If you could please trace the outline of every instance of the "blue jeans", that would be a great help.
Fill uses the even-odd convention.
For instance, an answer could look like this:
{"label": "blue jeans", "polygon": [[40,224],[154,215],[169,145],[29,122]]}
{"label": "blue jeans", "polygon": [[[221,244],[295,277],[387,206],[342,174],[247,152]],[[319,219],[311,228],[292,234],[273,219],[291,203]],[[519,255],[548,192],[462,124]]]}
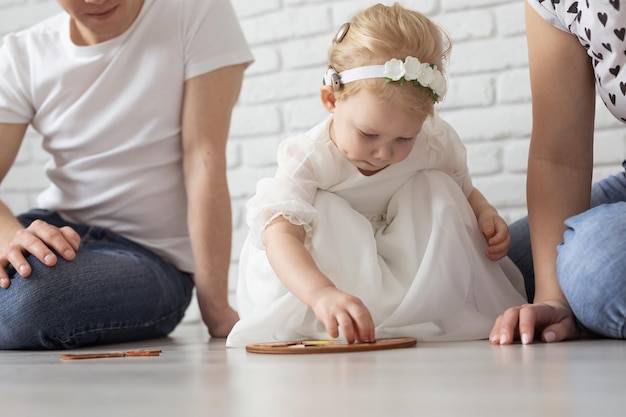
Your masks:
{"label": "blue jeans", "polygon": [[[559,284],[577,319],[584,329],[601,336],[619,339],[626,339],[626,244],[624,238],[626,234],[626,173],[623,172],[605,179],[593,185],[591,196],[591,209],[564,221],[566,228],[563,241],[557,248],[558,254],[556,267]],[[509,255],[524,275],[530,301],[534,292],[534,275],[527,217],[509,225],[512,240]],[[623,165],[626,169],[626,160]]]}
{"label": "blue jeans", "polygon": [[47,267],[32,256],[27,256],[34,272],[27,278],[22,278],[11,265],[7,269],[12,283],[7,290],[0,289],[0,349],[54,349],[73,348],[99,344],[126,342],[161,337],[171,332],[181,320],[190,301],[193,287],[192,277],[143,247],[103,228],[68,223],[55,213],[43,210],[34,210],[17,217],[25,227],[37,218],[57,226],[70,226],[81,235],[81,246],[75,259],[69,263],[59,256],[56,266]]}

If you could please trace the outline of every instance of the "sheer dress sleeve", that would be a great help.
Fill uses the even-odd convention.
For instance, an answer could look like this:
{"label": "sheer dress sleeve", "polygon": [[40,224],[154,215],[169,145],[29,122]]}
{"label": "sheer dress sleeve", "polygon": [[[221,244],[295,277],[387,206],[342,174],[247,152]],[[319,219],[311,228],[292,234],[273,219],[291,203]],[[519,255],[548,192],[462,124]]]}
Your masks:
{"label": "sheer dress sleeve", "polygon": [[316,214],[314,206],[314,201],[317,190],[327,188],[332,182],[335,170],[332,163],[332,158],[326,146],[322,143],[316,141],[305,135],[301,135],[285,140],[278,148],[278,168],[274,177],[262,179],[258,182],[255,196],[247,203],[247,221],[250,231],[251,242],[257,247],[263,249],[263,233],[267,225],[278,216],[282,216],[294,225],[303,226],[309,239],[312,232],[311,224]]}

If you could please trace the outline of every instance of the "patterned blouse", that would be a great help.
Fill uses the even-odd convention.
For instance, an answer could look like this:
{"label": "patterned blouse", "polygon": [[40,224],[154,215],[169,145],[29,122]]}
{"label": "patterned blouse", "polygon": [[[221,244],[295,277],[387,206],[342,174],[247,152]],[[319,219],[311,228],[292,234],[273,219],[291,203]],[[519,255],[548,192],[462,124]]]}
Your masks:
{"label": "patterned blouse", "polygon": [[547,21],[552,25],[577,37],[581,45],[586,48],[594,69],[598,91],[606,106],[617,119],[626,123],[626,0],[621,4],[620,0],[527,0],[530,5]]}

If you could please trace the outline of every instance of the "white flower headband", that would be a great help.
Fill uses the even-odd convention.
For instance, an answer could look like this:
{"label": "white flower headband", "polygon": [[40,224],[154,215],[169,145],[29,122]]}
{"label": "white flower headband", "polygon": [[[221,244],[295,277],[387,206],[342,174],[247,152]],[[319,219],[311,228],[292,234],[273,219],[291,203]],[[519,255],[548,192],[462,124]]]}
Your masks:
{"label": "white flower headband", "polygon": [[439,102],[447,92],[447,85],[445,77],[441,71],[440,72],[434,64],[422,63],[415,57],[409,56],[402,60],[394,58],[388,61],[383,65],[375,65],[359,67],[354,68],[338,73],[333,69],[329,68],[326,73],[324,79],[324,85],[332,85],[336,92],[341,88],[341,85],[360,80],[374,78],[386,78],[386,82],[396,82],[402,86],[406,82],[412,82],[414,86],[430,90],[430,94],[434,102]]}

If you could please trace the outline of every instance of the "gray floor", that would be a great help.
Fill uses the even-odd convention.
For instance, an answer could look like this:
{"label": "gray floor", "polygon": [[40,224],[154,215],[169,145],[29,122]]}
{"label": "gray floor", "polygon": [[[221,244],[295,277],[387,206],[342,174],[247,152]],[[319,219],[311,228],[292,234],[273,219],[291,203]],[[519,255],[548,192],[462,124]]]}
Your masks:
{"label": "gray floor", "polygon": [[184,323],[167,339],[81,350],[87,352],[151,348],[164,350],[160,357],[102,359],[78,361],[60,361],[59,352],[0,352],[0,412],[2,416],[279,416],[315,417],[334,416],[589,416],[626,416],[624,396],[626,389],[626,342],[605,340],[588,340],[549,345],[539,344],[528,346],[491,346],[486,342],[420,344],[413,348],[373,352],[303,355],[268,355],[247,353],[242,349],[226,349],[223,340],[209,340],[200,324]]}

